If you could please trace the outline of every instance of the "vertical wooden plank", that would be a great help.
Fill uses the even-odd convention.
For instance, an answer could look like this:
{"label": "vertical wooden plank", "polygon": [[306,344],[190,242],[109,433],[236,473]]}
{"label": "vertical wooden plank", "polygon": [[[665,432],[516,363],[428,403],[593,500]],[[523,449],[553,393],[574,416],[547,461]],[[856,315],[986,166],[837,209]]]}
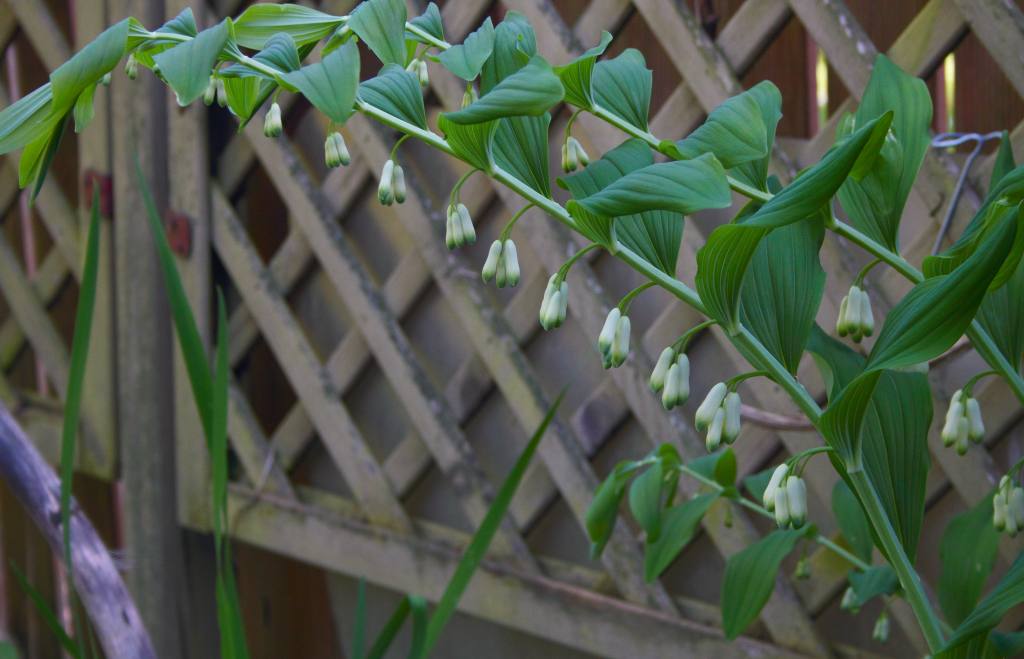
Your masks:
{"label": "vertical wooden plank", "polygon": [[[118,427],[120,432],[123,481],[130,495],[125,497],[125,545],[134,562],[126,577],[159,656],[173,659],[182,656],[179,592],[184,578],[176,510],[171,347],[171,334],[163,285],[136,177],[136,161],[154,193],[158,208],[166,207],[166,90],[154,76],[144,71],[135,82],[118,72],[113,78],[114,195],[117,218],[114,225],[118,359]],[[110,0],[111,16],[135,16],[148,26],[163,24],[162,3],[139,0]]]}

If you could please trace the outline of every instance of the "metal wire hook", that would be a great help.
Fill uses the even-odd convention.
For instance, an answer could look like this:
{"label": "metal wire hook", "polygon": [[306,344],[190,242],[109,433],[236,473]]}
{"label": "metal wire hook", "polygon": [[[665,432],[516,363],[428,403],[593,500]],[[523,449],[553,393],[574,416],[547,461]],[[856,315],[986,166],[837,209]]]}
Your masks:
{"label": "metal wire hook", "polygon": [[961,170],[951,199],[932,250],[931,254],[935,255],[939,250],[951,223],[954,214],[966,183],[967,176],[976,159],[980,154],[985,143],[995,139],[1000,139],[1002,134],[999,130],[985,134],[948,132],[936,135],[931,142],[932,148],[953,148],[969,142],[975,142],[975,146],[969,155]]}

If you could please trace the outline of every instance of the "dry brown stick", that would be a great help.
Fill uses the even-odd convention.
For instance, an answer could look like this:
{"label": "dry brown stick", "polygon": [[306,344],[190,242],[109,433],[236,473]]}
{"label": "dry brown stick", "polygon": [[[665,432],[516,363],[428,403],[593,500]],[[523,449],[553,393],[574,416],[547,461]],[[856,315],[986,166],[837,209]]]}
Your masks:
{"label": "dry brown stick", "polygon": [[[83,511],[72,501],[70,539],[74,586],[88,614],[105,655],[108,659],[151,658],[157,657],[133,600],[116,569],[107,549]],[[60,526],[60,482],[54,471],[45,461],[5,406],[0,402],[0,476],[9,487],[48,542],[54,555],[63,559],[63,538]]]}

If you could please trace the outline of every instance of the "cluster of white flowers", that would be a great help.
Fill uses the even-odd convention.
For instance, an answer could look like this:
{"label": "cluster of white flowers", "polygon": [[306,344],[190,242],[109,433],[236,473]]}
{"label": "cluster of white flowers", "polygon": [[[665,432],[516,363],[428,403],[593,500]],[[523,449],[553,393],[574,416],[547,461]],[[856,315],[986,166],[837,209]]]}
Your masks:
{"label": "cluster of white flowers", "polygon": [[723,440],[728,444],[732,444],[739,435],[741,428],[741,401],[738,393],[729,390],[725,382],[719,382],[712,387],[696,412],[695,417],[695,427],[700,432],[706,432],[706,446],[709,453],[717,450]]}
{"label": "cluster of white flowers", "polygon": [[279,137],[283,132],[283,125],[280,105],[275,101],[271,105],[264,118],[264,127],[263,132],[266,137],[275,138]]}
{"label": "cluster of white flowers", "polygon": [[957,452],[961,455],[967,454],[968,446],[968,440],[977,443],[983,439],[985,431],[979,403],[975,398],[969,396],[962,390],[957,390],[953,395],[951,401],[940,436],[946,448],[955,446]]}
{"label": "cluster of white flowers", "polygon": [[777,524],[783,528],[789,527],[800,528],[806,522],[807,512],[806,485],[802,478],[794,474],[790,474],[788,465],[784,462],[774,471],[764,492],[762,503],[767,510],[774,512]]}
{"label": "cluster of white flowers", "polygon": [[997,531],[1005,532],[1013,538],[1024,526],[1024,488],[1012,481],[1008,475],[1004,475],[993,498],[993,522]]}
{"label": "cluster of white flowers", "polygon": [[578,168],[588,166],[590,161],[589,157],[582,145],[576,138],[571,136],[566,139],[561,148],[561,165],[563,170],[567,173],[575,171]]}
{"label": "cluster of white flowers", "polygon": [[539,313],[539,321],[543,329],[548,330],[559,327],[566,321],[568,300],[568,283],[563,279],[559,280],[559,273],[551,276],[546,287]]}
{"label": "cluster of white flowers", "polygon": [[389,158],[385,163],[382,170],[378,192],[378,201],[385,206],[389,206],[396,202],[400,204],[405,202],[406,194],[406,186],[403,168],[396,164],[394,160]]}
{"label": "cluster of white flowers", "polygon": [[418,80],[420,85],[424,88],[428,87],[430,82],[428,69],[425,61],[418,58],[413,58],[407,66],[406,70],[415,75]]}
{"label": "cluster of white flowers", "polygon": [[661,392],[663,405],[666,410],[670,410],[677,406],[684,404],[689,397],[689,361],[687,355],[670,346],[663,350],[652,372],[649,382],[651,390],[656,393]]}
{"label": "cluster of white flowers", "polygon": [[481,272],[483,281],[487,282],[493,279],[499,288],[514,287],[519,284],[521,273],[515,244],[511,239],[499,240],[493,241]]}
{"label": "cluster of white flowers", "polygon": [[869,297],[865,291],[855,284],[850,289],[848,295],[843,298],[841,302],[836,325],[836,332],[842,337],[849,335],[852,340],[859,343],[863,337],[868,337],[872,335],[874,330],[874,320]]}
{"label": "cluster of white flowers", "polygon": [[327,136],[325,143],[325,165],[329,168],[336,168],[340,166],[347,166],[351,161],[351,157],[346,144],[340,132],[334,131]]}
{"label": "cluster of white flowers", "polygon": [[598,340],[598,345],[602,358],[604,368],[618,367],[624,363],[629,353],[630,327],[630,320],[628,316],[624,315],[618,307],[613,307],[606,318]]}
{"label": "cluster of white flowers", "polygon": [[461,203],[448,205],[447,211],[446,230],[445,242],[448,249],[454,249],[475,243],[476,239],[475,229],[467,207]]}

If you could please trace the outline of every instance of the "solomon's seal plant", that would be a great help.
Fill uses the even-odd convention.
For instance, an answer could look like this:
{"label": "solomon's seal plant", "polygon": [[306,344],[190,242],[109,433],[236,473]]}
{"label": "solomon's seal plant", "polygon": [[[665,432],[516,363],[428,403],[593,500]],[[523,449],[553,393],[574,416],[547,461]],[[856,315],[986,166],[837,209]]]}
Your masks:
{"label": "solomon's seal plant", "polygon": [[[299,5],[253,4],[237,17],[200,30],[188,10],[154,30],[128,18],[109,28],[50,76],[49,82],[0,113],[0,153],[22,149],[18,180],[37,194],[69,118],[83,131],[95,89],[124,58],[129,79],[149,70],[170,86],[180,104],[216,100],[245,125],[270,103],[263,119],[268,136],[282,133],[284,118],[275,98],[282,93],[300,94],[329,120],[324,163],[337,167],[350,159],[340,132],[356,111],[392,129],[397,141],[381,173],[378,197],[385,204],[404,201],[407,186],[396,152],[404,139],[417,139],[520,195],[525,202],[492,245],[481,270],[483,280],[514,287],[521,277],[512,231],[523,212],[533,208],[578,234],[587,244],[552,276],[540,305],[539,321],[548,330],[562,325],[570,305],[566,274],[580,254],[600,248],[648,280],[611,310],[597,343],[604,366],[620,366],[630,354],[629,300],[657,285],[707,319],[699,328],[721,333],[755,369],[719,383],[706,393],[695,420],[712,452],[686,463],[677,448],[690,438],[672,437],[651,454],[618,465],[598,489],[585,520],[595,556],[608,540],[627,490],[630,510],[645,533],[647,578],[656,579],[685,547],[711,505],[737,506],[783,526],[728,560],[721,599],[723,629],[730,638],[741,634],[770,596],[781,561],[800,544],[817,543],[851,565],[843,608],[856,611],[871,597],[903,597],[909,603],[932,653],[964,654],[969,646],[997,654],[1015,641],[995,629],[1004,613],[1024,600],[1024,560],[1019,558],[987,597],[979,599],[992,565],[975,557],[982,536],[1020,529],[1023,501],[1018,464],[988,498],[949,526],[973,529],[969,543],[951,531],[943,540],[943,570],[959,576],[938,584],[941,616],[914,568],[924,511],[932,396],[925,368],[964,335],[997,376],[1024,402],[1021,356],[1024,351],[1024,271],[1020,264],[1024,241],[1020,205],[1024,195],[1024,168],[1017,168],[1005,137],[982,207],[950,248],[913,265],[901,255],[898,237],[903,209],[928,147],[932,107],[926,86],[880,55],[857,110],[841,120],[834,145],[820,159],[786,182],[768,174],[782,102],[778,88],[766,81],[724,102],[693,132],[679,140],[655,136],[649,126],[652,74],[636,49],[605,58],[611,35],[571,61],[552,66],[537,49],[533,30],[524,16],[510,11],[496,27],[489,18],[458,45],[447,41],[437,6],[411,19],[402,0],[367,0],[343,17]],[[767,377],[790,397],[824,442],[783,464],[737,484],[735,456],[726,444],[742,440],[739,381],[755,375]],[[826,282],[818,251],[830,232],[863,250],[872,263],[856,277],[838,312],[836,334],[871,343],[855,351],[815,323]],[[847,543],[839,544],[820,534],[808,515],[804,465],[821,452],[840,476],[831,505]],[[668,410],[686,403],[691,390],[686,345],[695,327],[660,354],[649,384]],[[743,199],[732,220],[713,229],[699,253],[692,287],[675,276],[686,217],[703,210],[730,208],[736,195]],[[960,449],[984,436],[979,407],[970,394],[971,380],[953,400],[941,436]],[[878,332],[863,280],[871,267],[892,269],[913,286],[882,318]],[[465,83],[464,92],[431,126],[422,99],[429,60]],[[623,142],[600,157],[590,157],[570,129],[583,112],[622,132]],[[571,113],[562,144],[561,194],[550,183],[548,130],[552,114],[564,103]],[[476,231],[458,196],[462,177],[445,212],[445,240],[452,249],[472,242]],[[794,375],[806,353],[811,353],[826,385],[824,408]],[[676,491],[680,476],[695,480],[699,493],[684,499]],[[887,616],[874,627],[879,641],[888,635]],[[380,64],[360,60],[359,41]]]}

